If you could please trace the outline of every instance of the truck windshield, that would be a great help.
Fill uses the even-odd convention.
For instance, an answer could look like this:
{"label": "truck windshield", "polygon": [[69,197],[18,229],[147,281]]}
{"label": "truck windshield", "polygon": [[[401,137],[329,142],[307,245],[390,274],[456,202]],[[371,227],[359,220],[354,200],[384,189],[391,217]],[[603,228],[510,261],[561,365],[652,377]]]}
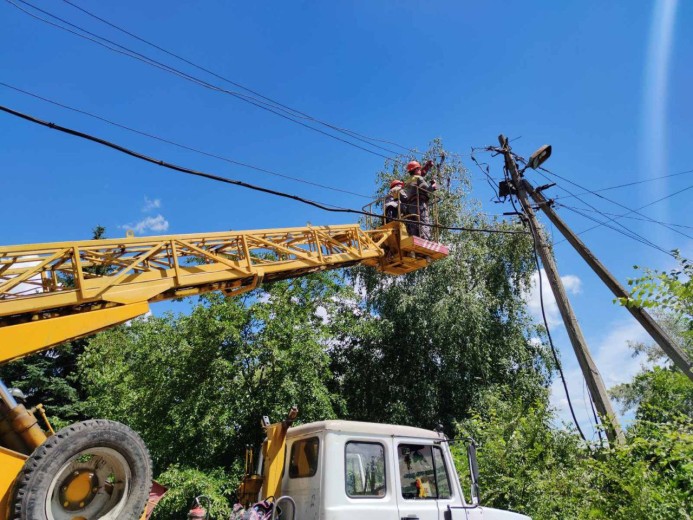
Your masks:
{"label": "truck windshield", "polygon": [[439,447],[430,445],[402,444],[398,447],[399,473],[402,497],[406,499],[429,499],[450,498],[450,486],[442,452]]}

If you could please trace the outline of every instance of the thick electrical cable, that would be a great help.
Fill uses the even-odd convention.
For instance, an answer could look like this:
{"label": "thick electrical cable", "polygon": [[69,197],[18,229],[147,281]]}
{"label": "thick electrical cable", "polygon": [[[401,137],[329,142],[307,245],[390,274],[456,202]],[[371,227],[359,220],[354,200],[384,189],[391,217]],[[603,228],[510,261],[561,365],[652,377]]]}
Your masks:
{"label": "thick electrical cable", "polygon": [[[97,143],[141,160],[183,173],[229,184],[276,196],[293,200],[329,212],[354,214],[382,219],[384,216],[370,212],[327,204],[284,192],[205,172],[188,168],[151,157],[98,137],[42,120],[0,105],[0,110],[25,120],[54,130]],[[482,228],[474,228],[458,226],[444,226],[437,224],[431,224],[430,227],[445,230],[489,233],[496,234],[526,234],[526,231]],[[415,221],[404,219],[390,219],[394,221],[415,223]]]}
{"label": "thick electrical cable", "polygon": [[367,136],[346,128],[342,128],[311,116],[306,113],[281,103],[241,84],[187,59],[137,35],[115,24],[68,0],[63,0],[64,2],[87,15],[127,35],[164,53],[200,70],[263,99],[273,105],[299,117],[310,120],[335,130],[355,137],[359,137],[369,141],[379,142],[399,147],[409,153],[416,154],[422,153],[390,140]]}
{"label": "thick electrical cable", "polygon": [[[322,130],[298,120],[293,116],[281,112],[277,108],[262,101],[240,93],[228,90],[186,73],[174,67],[165,64],[104,37],[98,35],[30,3],[25,0],[5,0],[12,6],[35,19],[86,40],[97,44],[109,50],[132,58],[208,89],[234,97],[290,121],[316,132],[366,152],[397,163],[402,163],[395,158],[380,153],[343,138]],[[16,2],[19,2],[48,16],[85,33],[85,35],[45,19],[19,6]],[[398,153],[355,136],[350,136],[354,139],[364,142],[369,146],[383,150],[391,154]]]}
{"label": "thick electrical cable", "polygon": [[[531,219],[527,218],[526,222],[529,228],[533,243],[533,253],[537,269],[541,313],[543,320],[553,358],[560,376],[572,418],[582,440],[587,444],[587,440],[580,426],[575,413],[569,392],[564,372],[554,344],[552,338],[545,309],[543,294],[542,269],[538,253],[539,243],[538,231],[532,224]],[[516,213],[520,214],[511,195],[510,200]]]}
{"label": "thick electrical cable", "polygon": [[32,97],[65,109],[99,120],[108,124],[131,132],[140,135],[209,157],[221,160],[229,163],[260,172],[328,190],[352,195],[367,199],[371,199],[372,197],[347,190],[331,186],[310,181],[252,165],[223,156],[208,152],[192,147],[136,129],[83,110],[69,106],[8,84],[0,81],[0,85]]}

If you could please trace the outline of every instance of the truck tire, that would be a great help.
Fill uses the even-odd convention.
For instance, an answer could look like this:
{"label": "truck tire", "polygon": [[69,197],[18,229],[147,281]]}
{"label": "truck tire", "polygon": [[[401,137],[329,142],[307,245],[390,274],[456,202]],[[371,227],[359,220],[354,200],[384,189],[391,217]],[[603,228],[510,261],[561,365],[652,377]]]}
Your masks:
{"label": "truck tire", "polygon": [[105,420],[89,420],[71,425],[59,431],[33,452],[15,481],[10,520],[138,520],[144,510],[151,487],[152,476],[151,463],[148,451],[138,434],[123,424]]}

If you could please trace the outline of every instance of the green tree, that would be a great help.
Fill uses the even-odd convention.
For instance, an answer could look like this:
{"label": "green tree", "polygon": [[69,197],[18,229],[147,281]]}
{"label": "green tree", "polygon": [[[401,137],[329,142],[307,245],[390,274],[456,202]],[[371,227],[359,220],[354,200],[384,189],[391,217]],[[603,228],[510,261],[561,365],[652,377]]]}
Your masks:
{"label": "green tree", "polygon": [[[661,350],[650,344],[633,344],[634,355],[645,354],[648,365],[633,380],[612,390],[612,395],[620,401],[625,411],[634,411],[635,420],[626,431],[627,444],[609,449],[584,445],[574,433],[556,426],[555,412],[549,408],[546,399],[538,399],[528,405],[503,386],[484,393],[472,416],[460,422],[460,436],[473,436],[480,444],[479,454],[482,494],[487,504],[516,510],[531,515],[535,520],[573,518],[625,520],[635,518],[677,519],[691,518],[693,512],[693,385],[685,376],[671,366]],[[620,302],[629,305],[635,304],[656,309],[661,323],[686,351],[691,352],[691,319],[690,264],[679,256],[680,268],[665,273],[647,270],[644,276],[630,282],[634,288],[630,300]],[[463,452],[458,449],[457,455],[461,468],[467,468]],[[460,477],[467,478],[464,469]]]}
{"label": "green tree", "polygon": [[[629,298],[618,300],[622,305],[635,305],[648,308],[654,308],[667,313],[675,318],[683,321],[684,325],[681,334],[686,337],[693,339],[693,263],[681,255],[678,251],[674,250],[673,255],[679,265],[675,268],[668,271],[662,271],[644,268],[644,274],[640,277],[628,280],[628,284],[633,287]],[[635,265],[635,269],[641,268]]]}
{"label": "green tree", "polygon": [[[536,519],[547,518],[584,518],[578,513],[582,510],[583,472],[580,463],[587,455],[580,438],[572,429],[557,427],[555,413],[548,407],[548,391],[531,402],[523,400],[509,385],[486,389],[479,398],[472,414],[458,425],[457,437],[461,439],[474,439],[478,444],[481,497],[481,504],[531,515]],[[469,489],[469,472],[464,443],[453,444],[453,453],[464,488]]]}
{"label": "green tree", "polygon": [[[655,422],[639,419],[627,430],[627,444],[610,449],[586,446],[574,432],[557,426],[555,412],[548,407],[546,398],[526,405],[504,386],[485,393],[483,399],[471,417],[460,423],[459,438],[473,437],[479,444],[478,451],[482,504],[529,514],[534,520],[575,518],[628,520],[636,518],[673,519],[691,518],[693,511],[693,418],[681,414],[668,416],[668,422]],[[468,472],[464,446],[455,445],[454,451],[461,480],[468,490]]]}
{"label": "green tree", "polygon": [[[478,395],[487,387],[508,383],[530,403],[547,387],[549,377],[546,351],[541,342],[529,341],[538,334],[527,312],[523,293],[535,268],[531,252],[532,242],[521,226],[495,221],[484,216],[469,198],[469,178],[461,162],[453,157],[445,163],[444,171],[434,173],[445,187],[441,192],[438,207],[432,212],[443,226],[483,227],[520,233],[510,234],[441,231],[440,240],[450,247],[450,256],[421,270],[396,278],[365,269],[351,271],[351,280],[360,296],[354,307],[360,319],[355,329],[338,328],[339,342],[331,352],[336,390],[345,397],[349,418],[408,424],[431,428],[442,424],[449,433],[453,431],[455,422],[465,417]],[[391,179],[401,177],[400,164],[406,164],[408,158],[403,158],[379,174],[377,183],[382,194]],[[423,159],[439,157],[443,151],[440,143],[435,141]]]}
{"label": "green tree", "polygon": [[[203,495],[210,499],[209,517],[213,519],[227,519],[231,512],[230,498],[235,493],[235,474],[231,471],[226,471],[221,468],[209,469],[202,471],[194,468],[172,465],[168,469],[158,476],[158,481],[169,489],[155,509],[153,516],[153,520],[177,520],[185,518],[185,513],[189,509],[194,498]],[[207,507],[206,503],[202,504]]]}
{"label": "green tree", "polygon": [[[0,367],[0,377],[8,386],[20,388],[32,403],[44,403],[54,427],[59,428],[86,418],[81,411],[81,402],[86,394],[80,380],[76,375],[78,359],[87,344],[87,339],[78,339],[36,354],[18,360]],[[105,238],[105,228],[97,225],[92,231],[92,239],[97,240]],[[60,282],[65,286],[74,286],[74,281],[64,277]],[[98,271],[86,271],[100,274],[106,273],[102,267]]]}
{"label": "green tree", "polygon": [[[187,315],[154,317],[134,320],[127,325],[106,331],[94,337],[79,361],[80,376],[89,392],[84,411],[94,417],[105,417],[126,423],[141,434],[151,452],[157,475],[163,472],[162,481],[176,485],[184,479],[188,490],[203,493],[212,480],[196,480],[197,471],[221,472],[229,478],[224,493],[233,488],[241,473],[240,461],[246,445],[258,446],[263,436],[259,419],[265,414],[273,420],[281,420],[293,404],[299,407],[302,422],[343,416],[343,400],[325,386],[331,378],[327,351],[331,325],[324,317],[337,307],[344,286],[334,272],[323,272],[288,281],[275,282],[240,298],[226,298],[217,294],[209,295]],[[177,491],[163,509],[182,506],[185,501]],[[181,518],[185,511],[181,509],[169,518]]]}
{"label": "green tree", "polygon": [[[693,383],[679,370],[671,362],[661,349],[655,343],[636,343],[630,345],[634,356],[644,356],[645,366],[631,381],[612,388],[609,393],[620,402],[623,412],[635,411],[638,419],[657,422],[666,422],[671,418],[683,414],[693,417]],[[668,312],[659,311],[657,315],[658,320],[668,333],[689,355],[693,355],[693,338],[685,334],[682,321]]]}
{"label": "green tree", "polygon": [[[673,365],[661,349],[655,344],[640,343],[631,346],[635,355],[644,354],[648,365],[630,382],[618,386],[611,391],[612,395],[621,402],[624,410],[636,410],[637,418],[657,422],[665,422],[679,414],[693,416],[693,383]],[[673,255],[679,263],[678,267],[669,271],[661,271],[645,269],[643,276],[629,280],[632,290],[629,298],[618,300],[623,305],[633,305],[652,308],[661,325],[689,357],[693,357],[693,264],[674,250]]]}

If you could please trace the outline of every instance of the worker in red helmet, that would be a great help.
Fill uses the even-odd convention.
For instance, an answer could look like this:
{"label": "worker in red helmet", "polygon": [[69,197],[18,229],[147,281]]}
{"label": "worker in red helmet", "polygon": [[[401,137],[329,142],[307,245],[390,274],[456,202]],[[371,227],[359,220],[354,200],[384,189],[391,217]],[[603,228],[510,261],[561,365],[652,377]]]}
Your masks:
{"label": "worker in red helmet", "polygon": [[406,187],[403,192],[406,196],[406,219],[412,221],[407,223],[407,230],[410,235],[421,237],[427,240],[431,240],[432,234],[430,213],[428,205],[431,194],[438,189],[435,180],[429,183],[425,178],[425,176],[434,164],[432,160],[428,160],[423,167],[418,161],[412,161],[407,164],[406,168],[410,176],[409,180]]}
{"label": "worker in red helmet", "polygon": [[384,201],[384,209],[386,220],[386,222],[390,222],[395,219],[401,219],[402,206],[406,201],[406,195],[403,190],[404,186],[404,182],[396,179],[390,182],[390,189]]}
{"label": "worker in red helmet", "polygon": [[407,171],[411,174],[418,175],[425,177],[430,169],[434,166],[434,162],[432,160],[428,160],[423,167],[417,160],[413,160],[408,163],[406,167]]}

